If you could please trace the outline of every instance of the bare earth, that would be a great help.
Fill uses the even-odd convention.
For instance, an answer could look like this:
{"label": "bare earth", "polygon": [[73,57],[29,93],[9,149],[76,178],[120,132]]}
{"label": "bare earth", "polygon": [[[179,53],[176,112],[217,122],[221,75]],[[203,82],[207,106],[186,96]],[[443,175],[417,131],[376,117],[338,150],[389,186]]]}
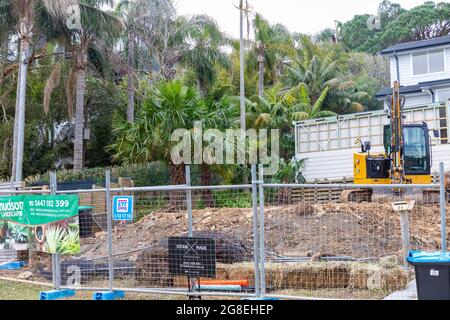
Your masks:
{"label": "bare earth", "polygon": [[[401,248],[399,216],[392,209],[390,204],[365,203],[361,204],[341,204],[332,203],[321,205],[312,205],[302,204],[273,207],[266,207],[265,227],[266,241],[266,249],[269,255],[280,256],[313,256],[317,254],[331,256],[349,256],[356,258],[380,257],[398,253]],[[178,236],[187,234],[187,214],[183,213],[155,212],[134,224],[116,226],[114,230],[113,243],[114,253],[119,254],[131,251],[137,251],[130,255],[130,260],[135,260],[140,250],[162,242],[170,236]],[[205,209],[194,211],[194,230],[199,231],[212,231],[234,236],[252,250],[253,216],[251,209]],[[440,215],[438,206],[416,206],[410,216],[410,228],[412,246],[422,249],[435,250],[440,248]],[[100,233],[96,239],[82,239],[82,257],[87,259],[107,256],[106,233]]]}

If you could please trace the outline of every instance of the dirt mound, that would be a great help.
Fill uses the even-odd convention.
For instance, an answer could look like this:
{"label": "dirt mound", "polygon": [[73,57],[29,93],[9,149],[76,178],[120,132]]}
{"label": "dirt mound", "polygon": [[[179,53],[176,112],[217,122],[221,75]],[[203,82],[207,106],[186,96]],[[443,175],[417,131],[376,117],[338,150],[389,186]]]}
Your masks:
{"label": "dirt mound", "polygon": [[[399,254],[401,248],[399,216],[393,210],[390,204],[367,203],[357,204],[341,204],[337,203],[319,204],[300,203],[295,205],[273,206],[266,206],[265,217],[266,248],[269,254],[292,256],[310,256],[318,253],[329,256],[374,257]],[[196,236],[213,237],[217,239],[218,261],[228,263],[246,261],[252,258],[253,240],[253,217],[252,208],[247,209],[203,209],[193,211],[193,223]],[[155,212],[133,224],[115,226],[113,236],[113,254],[135,262],[142,251],[163,243],[168,237],[187,235],[187,212]],[[412,245],[420,248],[434,250],[439,247],[440,233],[440,221],[439,206],[416,206],[410,216]],[[105,232],[94,239],[82,239],[82,257],[86,259],[107,257],[107,240]]]}

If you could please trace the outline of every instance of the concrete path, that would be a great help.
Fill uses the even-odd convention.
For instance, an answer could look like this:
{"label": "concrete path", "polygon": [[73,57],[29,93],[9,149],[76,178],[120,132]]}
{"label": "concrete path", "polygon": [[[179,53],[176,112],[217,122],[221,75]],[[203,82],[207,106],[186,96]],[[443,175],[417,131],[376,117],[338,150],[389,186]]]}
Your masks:
{"label": "concrete path", "polygon": [[407,286],[405,290],[395,292],[385,298],[384,300],[418,300],[417,293],[416,281],[415,280],[410,282]]}

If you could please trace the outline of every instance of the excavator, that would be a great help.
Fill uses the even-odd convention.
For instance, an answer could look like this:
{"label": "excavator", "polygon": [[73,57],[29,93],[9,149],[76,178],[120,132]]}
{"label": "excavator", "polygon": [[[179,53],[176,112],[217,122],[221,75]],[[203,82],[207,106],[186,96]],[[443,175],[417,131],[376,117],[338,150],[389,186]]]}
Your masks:
{"label": "excavator", "polygon": [[[400,93],[400,83],[394,82],[393,93],[387,96],[389,107],[388,117],[391,124],[384,126],[384,152],[371,152],[371,142],[362,142],[359,138],[356,143],[361,144],[361,152],[355,153],[353,158],[354,176],[354,184],[359,185],[418,184],[424,185],[432,183],[431,167],[432,163],[432,150],[430,140],[430,131],[426,123],[416,124],[405,124],[403,110],[406,99]],[[392,190],[381,191],[369,188],[368,189],[348,190],[343,192],[341,196],[341,202],[368,202],[392,199],[392,191],[397,196],[401,196],[402,200],[406,198],[414,199],[418,203],[434,203],[438,201],[439,195],[438,191],[424,189],[414,191]]]}

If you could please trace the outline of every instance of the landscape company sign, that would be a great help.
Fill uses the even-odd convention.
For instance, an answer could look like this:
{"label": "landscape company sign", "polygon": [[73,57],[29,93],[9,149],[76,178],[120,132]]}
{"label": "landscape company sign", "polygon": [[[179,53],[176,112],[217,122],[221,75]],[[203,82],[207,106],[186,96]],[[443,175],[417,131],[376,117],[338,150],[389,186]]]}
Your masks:
{"label": "landscape company sign", "polygon": [[78,195],[18,195],[20,196],[0,197],[0,220],[8,221],[28,226],[36,226],[49,224],[65,220],[74,217],[78,215]]}
{"label": "landscape company sign", "polygon": [[194,238],[174,237],[169,239],[169,270],[172,275],[181,275],[193,277],[214,278],[216,277],[216,252],[215,239],[199,238]]}

